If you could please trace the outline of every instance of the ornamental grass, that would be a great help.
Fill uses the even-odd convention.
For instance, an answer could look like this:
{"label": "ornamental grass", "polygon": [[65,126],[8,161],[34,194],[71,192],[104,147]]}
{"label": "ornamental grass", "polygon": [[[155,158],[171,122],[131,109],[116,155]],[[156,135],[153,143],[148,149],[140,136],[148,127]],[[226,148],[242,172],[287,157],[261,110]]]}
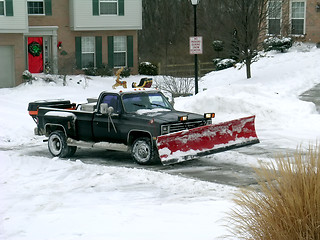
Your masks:
{"label": "ornamental grass", "polygon": [[316,240],[320,239],[320,145],[315,147],[311,147],[304,153],[300,148],[295,152],[294,156],[281,156],[277,157],[275,163],[269,165],[261,164],[260,168],[255,169],[259,186],[257,189],[245,189],[236,195],[234,200],[236,207],[232,212],[230,218],[233,226],[231,232],[240,239],[269,240]]}

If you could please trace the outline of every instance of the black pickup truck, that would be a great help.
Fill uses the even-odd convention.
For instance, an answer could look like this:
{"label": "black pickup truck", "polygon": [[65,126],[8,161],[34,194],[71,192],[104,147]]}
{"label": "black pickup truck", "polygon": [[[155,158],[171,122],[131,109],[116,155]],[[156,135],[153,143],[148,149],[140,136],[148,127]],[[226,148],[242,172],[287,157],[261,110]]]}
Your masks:
{"label": "black pickup truck", "polygon": [[64,158],[72,156],[76,151],[77,147],[98,147],[106,149],[131,151],[132,156],[135,161],[140,164],[149,164],[159,160],[159,156],[156,141],[158,136],[206,125],[211,124],[212,114],[208,114],[202,115],[191,113],[176,111],[165,97],[159,90],[149,89],[133,89],[129,90],[102,92],[98,99],[90,99],[88,103],[76,105],[67,100],[42,100],[29,103],[28,111],[35,121],[37,125],[35,130],[35,134],[40,135],[44,135],[48,137],[48,149],[53,156]]}

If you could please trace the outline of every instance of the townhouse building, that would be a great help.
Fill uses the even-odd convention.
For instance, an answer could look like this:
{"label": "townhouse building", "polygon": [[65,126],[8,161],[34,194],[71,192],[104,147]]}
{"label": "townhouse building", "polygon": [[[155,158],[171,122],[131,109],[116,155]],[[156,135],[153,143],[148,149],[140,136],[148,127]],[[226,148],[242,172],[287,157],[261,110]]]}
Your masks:
{"label": "townhouse building", "polygon": [[275,35],[290,36],[300,41],[306,42],[319,43],[320,41],[320,0],[269,0],[268,4],[269,4],[268,8],[269,12],[267,18],[267,35]]}
{"label": "townhouse building", "polygon": [[137,32],[142,29],[142,0],[0,0],[0,87],[12,87],[22,83],[22,74],[26,69],[33,73],[49,72],[55,74],[75,74],[88,67],[98,67],[104,64],[112,68],[126,67],[131,68],[132,73],[137,73],[138,65],[138,45]]}

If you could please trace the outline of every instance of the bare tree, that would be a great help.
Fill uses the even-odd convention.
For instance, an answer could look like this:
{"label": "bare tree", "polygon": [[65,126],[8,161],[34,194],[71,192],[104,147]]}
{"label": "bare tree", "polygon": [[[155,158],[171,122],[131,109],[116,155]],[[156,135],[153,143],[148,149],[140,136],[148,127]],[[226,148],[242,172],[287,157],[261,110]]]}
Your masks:
{"label": "bare tree", "polygon": [[[189,37],[193,35],[194,31],[193,18],[193,8],[190,0],[142,0],[143,12],[143,29],[139,33],[139,56],[142,61],[150,61],[156,63],[161,62],[165,68],[166,64],[187,63],[193,62],[193,56],[189,54]],[[197,8],[198,35],[203,37],[204,53],[198,57],[203,61],[211,61],[214,51],[211,44],[213,39],[218,39],[217,36],[219,32],[219,24],[217,20],[219,9],[219,0],[201,0]]]}
{"label": "bare tree", "polygon": [[[288,34],[290,25],[290,21],[283,19],[290,19],[286,16],[289,12],[289,0],[201,0],[197,8],[198,32],[199,36],[203,36],[204,54],[198,56],[203,61],[211,61],[213,56],[217,54],[212,47],[212,40],[223,40],[225,48],[221,53],[224,57],[231,57],[237,60],[243,61],[246,67],[246,74],[247,78],[251,78],[251,65],[256,59],[258,50],[262,49],[262,44],[267,34],[282,35]],[[188,50],[189,44],[189,38],[193,33],[193,10],[190,0],[143,0],[143,29],[139,33],[139,56],[142,61],[152,61],[155,63],[161,62],[164,69],[166,64],[185,63],[192,62],[193,59]]]}
{"label": "bare tree", "polygon": [[266,25],[266,20],[268,8],[267,6],[268,0],[223,0],[222,2],[224,10],[221,20],[229,31],[230,31],[228,37],[225,37],[224,41],[228,42],[230,47],[230,55],[245,63],[246,69],[246,75],[248,79],[251,78],[251,65],[255,60],[259,47],[263,40],[262,33],[265,33]]}
{"label": "bare tree", "polygon": [[177,51],[180,51],[181,40],[185,40],[185,44],[182,45],[188,47],[188,39],[185,34],[190,26],[189,22],[192,11],[190,11],[191,5],[187,0],[155,0],[151,1],[147,0],[143,0],[143,29],[139,33],[139,48],[140,56],[143,61],[160,61],[165,65],[174,59],[181,54],[176,54]]}
{"label": "bare tree", "polygon": [[180,78],[175,77],[171,76],[163,76],[155,79],[155,87],[159,89],[170,93],[173,97],[178,96],[187,96],[192,95],[192,94],[194,87],[194,83],[193,78],[182,77]]}

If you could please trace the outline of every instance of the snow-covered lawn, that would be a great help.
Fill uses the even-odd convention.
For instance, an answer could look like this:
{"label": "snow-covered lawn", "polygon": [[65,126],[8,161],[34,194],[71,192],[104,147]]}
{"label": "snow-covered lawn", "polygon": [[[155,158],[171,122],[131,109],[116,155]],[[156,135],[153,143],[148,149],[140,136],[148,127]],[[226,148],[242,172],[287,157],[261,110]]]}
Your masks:
{"label": "snow-covered lawn", "polygon": [[[48,152],[42,156],[30,154],[30,149],[45,148],[42,138],[32,135],[35,124],[27,112],[28,103],[35,100],[64,98],[79,103],[86,102],[87,97],[97,97],[101,91],[110,89],[114,82],[114,77],[92,77],[86,80],[83,76],[69,76],[65,87],[62,82],[52,83],[36,81],[31,84],[24,84],[12,89],[0,89],[1,130],[0,135],[0,239],[13,240],[27,239],[32,240],[108,239],[117,240],[137,239],[141,240],[168,239],[226,239],[227,229],[226,215],[233,205],[231,198],[236,188],[143,169],[85,164],[78,160],[74,161],[62,160],[50,157]],[[200,80],[200,93],[192,97],[175,99],[175,109],[197,112],[216,112],[216,122],[252,115],[256,115],[256,129],[261,142],[256,148],[272,151],[276,149],[293,150],[299,145],[306,147],[310,144],[315,144],[320,137],[320,116],[312,103],[300,101],[297,96],[320,82],[320,49],[307,47],[303,45],[292,48],[289,52],[284,54],[272,52],[252,65],[252,79],[245,79],[245,69],[230,69],[210,73]],[[256,165],[260,159],[258,155],[249,157],[240,151],[230,151],[212,157],[212,161],[232,161],[245,165]],[[126,79],[129,87],[133,81],[138,83],[142,76],[132,76]]]}

